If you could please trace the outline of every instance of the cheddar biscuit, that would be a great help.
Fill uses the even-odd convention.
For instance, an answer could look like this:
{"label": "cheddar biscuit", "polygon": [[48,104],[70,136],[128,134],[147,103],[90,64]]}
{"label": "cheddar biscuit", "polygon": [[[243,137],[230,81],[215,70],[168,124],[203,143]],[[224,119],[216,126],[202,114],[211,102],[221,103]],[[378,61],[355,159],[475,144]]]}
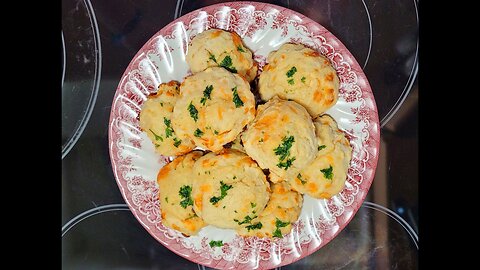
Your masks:
{"label": "cheddar biscuit", "polygon": [[186,60],[192,72],[195,73],[202,71],[209,67],[214,67],[218,66],[223,67],[232,72],[237,73],[250,82],[256,77],[258,66],[252,57],[252,53],[243,43],[240,37],[234,32],[229,32],[218,29],[211,29],[201,33],[194,37],[189,45]]}
{"label": "cheddar biscuit", "polygon": [[270,53],[267,59],[268,63],[264,68],[259,77],[259,91],[260,95],[263,100],[268,100],[276,95],[284,99],[291,99],[303,105],[312,116],[316,117],[323,113],[330,108],[337,102],[339,89],[339,79],[335,70],[328,59],[321,55],[317,52],[300,44],[294,44],[288,43],[283,45],[276,51]]}
{"label": "cheddar biscuit", "polygon": [[157,176],[157,181],[159,188],[159,197],[161,209],[162,223],[166,226],[179,231],[187,235],[194,235],[205,225],[202,219],[196,215],[193,209],[192,189],[193,185],[193,166],[196,160],[204,154],[200,151],[194,151],[184,156],[179,156],[170,163],[161,168]]}
{"label": "cheddar biscuit", "polygon": [[317,140],[315,136],[315,129],[310,116],[303,106],[293,101],[287,101],[274,97],[265,104],[259,106],[257,115],[252,123],[248,125],[242,136],[242,140],[246,153],[256,161],[262,169],[270,169],[270,174],[274,174],[281,178],[287,179],[296,176],[298,172],[310,163],[314,159],[317,152]]}
{"label": "cheddar biscuit", "polygon": [[255,115],[255,101],[248,82],[237,74],[233,74],[222,68],[216,67],[212,67],[186,78],[180,87],[180,96],[173,110],[172,121],[173,128],[181,139],[189,140],[193,140],[195,145],[212,151],[218,151],[222,149],[223,145],[234,140],[247,124],[252,121]]}
{"label": "cheddar biscuit", "polygon": [[315,120],[316,132],[319,143],[317,156],[313,162],[298,173],[294,179],[290,179],[289,182],[293,189],[303,194],[306,194],[312,197],[322,199],[328,199],[337,194],[344,188],[348,170],[352,154],[352,149],[349,142],[342,131],[339,130],[335,121],[329,115],[325,115]]}
{"label": "cheddar biscuit", "polygon": [[283,181],[272,185],[272,191],[271,196],[264,210],[260,213],[258,218],[252,220],[251,224],[246,224],[237,230],[238,234],[244,236],[271,237],[282,237],[290,232],[292,228],[292,224],[296,222],[300,214],[303,202],[303,198],[302,195],[295,191],[293,191],[287,182]]}
{"label": "cheddar biscuit", "polygon": [[208,224],[223,228],[236,229],[245,224],[250,224],[252,219],[256,218],[263,210],[270,196],[270,187],[263,172],[253,160],[245,154],[235,150],[230,149],[226,149],[218,154],[211,152],[199,159],[194,166],[194,174],[197,179],[194,183],[192,196],[194,201],[194,211]]}
{"label": "cheddar biscuit", "polygon": [[174,106],[179,96],[179,84],[175,81],[170,81],[159,85],[157,93],[149,96],[142,106],[140,113],[140,126],[154,144],[156,152],[166,156],[174,156],[183,154],[189,152],[195,147],[192,141],[188,138],[180,139],[177,135],[171,124],[171,118]]}

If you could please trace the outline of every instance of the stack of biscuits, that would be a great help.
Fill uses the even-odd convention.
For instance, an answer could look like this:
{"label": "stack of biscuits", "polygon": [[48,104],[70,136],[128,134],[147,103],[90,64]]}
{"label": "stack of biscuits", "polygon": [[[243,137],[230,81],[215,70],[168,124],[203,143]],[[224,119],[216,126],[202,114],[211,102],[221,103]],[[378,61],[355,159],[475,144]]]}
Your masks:
{"label": "stack of biscuits", "polygon": [[[140,126],[151,141],[159,154],[174,157],[173,161],[161,168],[157,177],[162,223],[188,236],[197,234],[204,226],[211,225],[221,228],[232,229],[242,236],[273,237],[282,237],[290,232],[293,224],[298,220],[302,207],[304,194],[319,199],[329,199],[340,192],[344,187],[353,150],[344,133],[339,129],[335,120],[324,112],[337,103],[339,86],[337,73],[328,59],[304,45],[287,43],[269,54],[266,64],[258,77],[258,64],[254,61],[252,52],[244,43],[238,34],[218,29],[210,29],[195,36],[189,45],[186,60],[192,73],[181,83],[174,81],[160,84],[156,93],[149,96],[142,106],[140,114]],[[257,103],[253,91],[258,93]]]}

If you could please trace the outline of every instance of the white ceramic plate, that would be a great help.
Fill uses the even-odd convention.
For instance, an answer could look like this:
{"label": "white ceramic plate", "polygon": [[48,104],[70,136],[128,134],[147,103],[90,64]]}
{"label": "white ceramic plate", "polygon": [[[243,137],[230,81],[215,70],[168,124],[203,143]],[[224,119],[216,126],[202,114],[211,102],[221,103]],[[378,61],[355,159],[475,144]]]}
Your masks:
{"label": "white ceramic plate", "polygon": [[[336,236],[348,223],[362,204],[372,182],[378,158],[379,144],[379,126],[378,115],[373,95],[366,77],[358,63],[340,41],[321,25],[294,11],[274,5],[254,2],[231,2],[206,7],[187,14],[169,24],[154,35],[137,53],[122,76],[114,97],[109,124],[109,147],[113,170],[121,193],[135,216],[150,234],[161,243],[176,253],[190,260],[210,267],[243,269],[262,268],[273,268],[291,263],[316,251]],[[237,32],[253,52],[260,67],[264,66],[267,54],[287,42],[301,43],[310,46],[331,60],[340,78],[339,102],[327,112],[336,119],[340,128],[346,132],[353,148],[353,155],[345,188],[330,200],[319,200],[306,196],[299,220],[293,224],[292,232],[279,239],[237,236],[233,230],[221,229],[211,226],[204,227],[197,236],[185,237],[179,232],[162,225],[156,176],[160,168],[168,162],[168,158],[155,153],[153,145],[144,133],[140,131],[138,117],[142,104],[150,93],[155,92],[159,84],[172,80],[183,81],[189,70],[185,58],[189,41],[197,34],[209,28],[218,28]],[[207,244],[212,240],[223,240],[223,247],[211,247]]]}

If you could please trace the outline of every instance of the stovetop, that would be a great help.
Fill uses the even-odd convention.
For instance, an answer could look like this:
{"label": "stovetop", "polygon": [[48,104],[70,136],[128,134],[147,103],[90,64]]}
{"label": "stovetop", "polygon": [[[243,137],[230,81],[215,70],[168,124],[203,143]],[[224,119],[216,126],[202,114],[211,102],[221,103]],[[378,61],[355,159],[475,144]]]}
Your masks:
{"label": "stovetop", "polygon": [[[139,0],[81,1],[62,0],[62,231],[62,266],[66,269],[103,269],[107,268],[136,269],[200,269],[207,268],[180,257],[156,241],[134,218],[120,193],[111,168],[108,145],[108,123],[113,96],[121,76],[134,55],[152,35],[173,20],[200,7],[228,1],[200,0],[171,0],[155,1]],[[411,0],[379,1],[373,0],[284,0],[280,1],[263,1],[295,10],[318,22],[339,38],[355,57],[364,71],[373,90],[381,123],[381,136],[380,155],[374,180],[366,199],[359,211],[343,231],[327,245],[310,255],[281,269],[418,269],[418,36],[418,22],[417,1]]]}

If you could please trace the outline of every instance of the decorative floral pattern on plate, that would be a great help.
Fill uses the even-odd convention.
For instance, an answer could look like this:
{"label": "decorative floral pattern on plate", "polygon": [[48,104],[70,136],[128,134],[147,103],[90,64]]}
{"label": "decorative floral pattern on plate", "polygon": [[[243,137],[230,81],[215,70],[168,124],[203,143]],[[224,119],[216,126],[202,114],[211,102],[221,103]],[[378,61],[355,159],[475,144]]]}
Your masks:
{"label": "decorative floral pattern on plate", "polygon": [[[349,222],[361,205],[369,189],[375,173],[379,151],[379,123],[377,109],[371,89],[365,75],[356,60],[340,41],[321,25],[294,11],[270,4],[251,2],[232,2],[209,6],[189,13],[167,25],[153,36],[137,53],[122,76],[113,100],[109,124],[109,146],[112,166],[117,183],[123,196],[134,215],[150,234],[161,243],[176,253],[190,260],[210,267],[235,269],[272,268],[292,263],[316,251],[334,238]],[[280,239],[276,238],[240,237],[232,230],[221,229],[210,226],[203,228],[197,236],[186,237],[177,231],[166,227],[162,224],[156,177],[158,170],[170,161],[168,157],[159,156],[145,134],[140,131],[138,117],[142,104],[150,93],[154,92],[160,83],[172,80],[183,81],[189,72],[185,59],[189,41],[197,34],[209,28],[218,28],[237,32],[253,52],[261,71],[269,53],[287,42],[301,43],[320,52],[331,60],[340,78],[339,101],[327,113],[336,119],[340,128],[346,132],[353,148],[353,155],[345,188],[330,200],[319,200],[305,196],[302,211],[291,232]],[[209,246],[211,240],[222,241],[223,246]]]}

